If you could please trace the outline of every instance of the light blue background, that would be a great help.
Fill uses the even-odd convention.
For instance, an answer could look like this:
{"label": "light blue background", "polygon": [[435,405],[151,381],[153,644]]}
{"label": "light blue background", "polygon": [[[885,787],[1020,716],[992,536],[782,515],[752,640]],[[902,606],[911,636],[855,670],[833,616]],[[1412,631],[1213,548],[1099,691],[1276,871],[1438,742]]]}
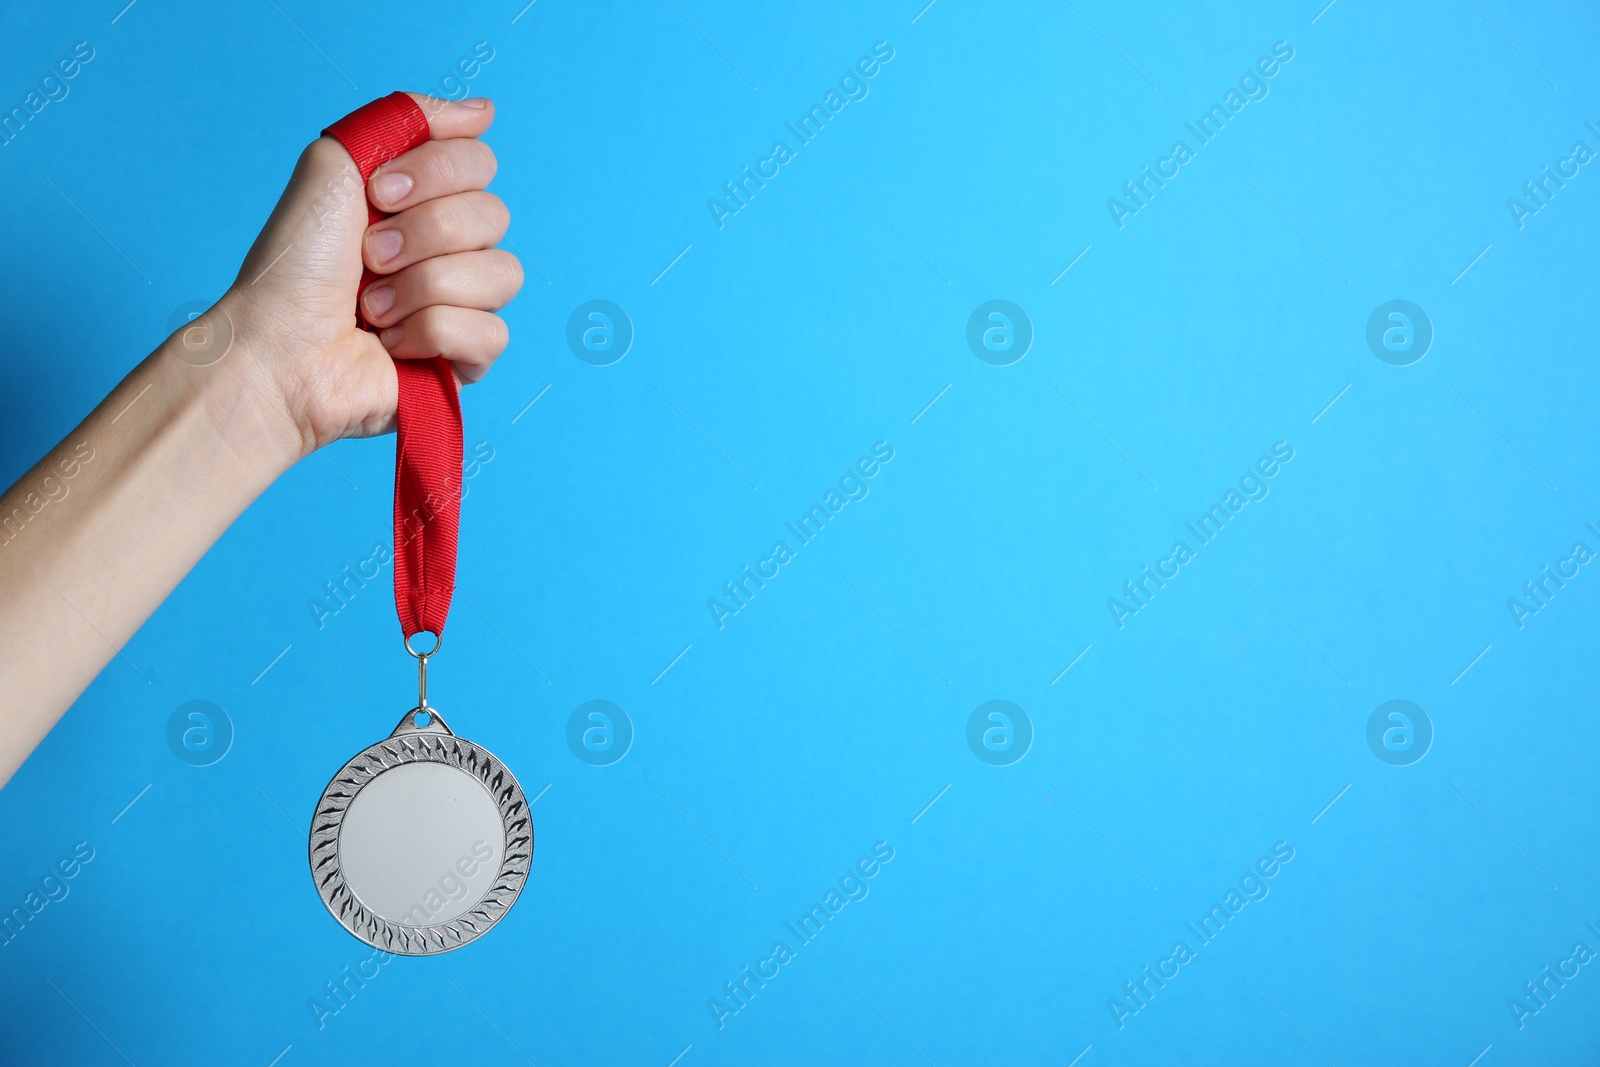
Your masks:
{"label": "light blue background", "polygon": [[[454,727],[507,760],[535,803],[536,860],[519,905],[490,937],[441,959],[395,959],[319,1029],[310,1000],[370,953],[327,916],[306,873],[304,832],[318,791],[345,759],[390,730],[415,693],[384,574],[319,631],[306,602],[388,535],[392,439],[341,443],[299,465],[244,516],[103,673],[1,795],[0,908],[16,907],[55,860],[86,840],[97,856],[0,956],[7,1063],[36,1064],[634,1063],[1023,1063],[1544,1064],[1589,1061],[1600,1051],[1600,971],[1590,965],[1519,1031],[1506,1002],[1600,925],[1594,674],[1600,577],[1587,569],[1519,631],[1505,603],[1597,523],[1593,262],[1600,180],[1590,165],[1519,231],[1505,203],[1600,121],[1593,11],[1554,3],[1115,5],[1099,0],[1002,6],[961,0],[749,5],[704,0],[370,5],[97,1],[0,12],[0,106],[9,111],[79,39],[97,56],[0,156],[4,212],[4,480],[22,473],[162,338],[176,306],[222,293],[306,141],[332,119],[393,88],[430,88],[481,40],[496,54],[471,85],[500,107],[490,135],[529,283],[506,313],[514,342],[489,380],[465,393],[467,437],[495,455],[467,485],[457,601],[431,693]],[[896,456],[811,546],[719,632],[705,604],[880,439]],[[880,40],[896,50],[869,88],[721,231],[705,203]],[[1105,205],[1279,40],[1296,50],[1269,88],[1120,232]],[[1121,631],[1105,604],[1278,440],[1296,458]],[[1107,1005],[1280,840],[1296,850],[1269,889],[1120,1031]],[[880,840],[895,860],[722,1031],[706,1005]],[[595,369],[565,347],[566,316],[591,298],[627,308],[638,336],[624,361]],[[595,769],[566,748],[566,716],[591,698],[624,706],[638,734],[625,760]],[[167,750],[166,717],[191,698],[225,707],[238,734],[226,759],[194,769]],[[997,369],[966,348],[967,314],[991,298],[1025,307],[1037,333],[1026,359]],[[1425,307],[1437,333],[1426,359],[1397,369],[1366,348],[1367,315],[1396,297]],[[1023,761],[996,769],[966,748],[967,715],[992,698],[1026,708],[1037,736]],[[1391,698],[1417,702],[1437,731],[1426,759],[1391,768],[1366,747],[1367,716]]]}

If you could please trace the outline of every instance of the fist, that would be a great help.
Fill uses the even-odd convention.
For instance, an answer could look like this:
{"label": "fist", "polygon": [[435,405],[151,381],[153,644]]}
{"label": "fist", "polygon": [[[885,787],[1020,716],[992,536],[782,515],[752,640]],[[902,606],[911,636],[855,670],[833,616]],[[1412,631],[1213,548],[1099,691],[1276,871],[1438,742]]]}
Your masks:
{"label": "fist", "polygon": [[[303,151],[289,184],[220,305],[233,322],[234,350],[251,363],[252,378],[263,379],[302,437],[302,455],[340,438],[381,434],[394,429],[398,389],[393,360],[444,356],[462,385],[480,380],[507,345],[509,332],[497,312],[518,293],[524,277],[517,257],[495,248],[510,225],[504,201],[485,189],[496,173],[496,155],[480,139],[495,117],[489,100],[453,102],[411,94],[428,117],[432,139],[377,169],[364,185],[345,148],[323,136]],[[393,216],[368,226],[367,202]],[[355,315],[357,298],[365,317],[379,332],[362,330]],[[358,294],[364,264],[379,276]]]}

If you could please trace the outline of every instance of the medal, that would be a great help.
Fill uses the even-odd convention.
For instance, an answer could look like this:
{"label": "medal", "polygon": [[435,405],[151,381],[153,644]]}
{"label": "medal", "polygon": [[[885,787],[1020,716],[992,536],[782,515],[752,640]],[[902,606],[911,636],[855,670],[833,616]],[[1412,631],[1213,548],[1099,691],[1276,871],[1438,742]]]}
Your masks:
{"label": "medal", "polygon": [[[454,372],[444,358],[394,361],[399,380],[395,505],[395,595],[406,650],[418,663],[419,700],[387,737],[356,754],[333,777],[316,805],[309,842],[310,871],[322,901],[347,931],[373,947],[403,955],[432,955],[460,947],[491,929],[513,905],[526,882],[533,853],[533,827],[525,795],[511,771],[488,750],[456,735],[427,700],[427,662],[439,651],[454,584],[461,490],[462,424]],[[364,106],[325,130],[349,151],[365,183],[378,166],[429,140],[428,118],[409,96],[398,92]],[[435,638],[427,652],[413,648],[413,639],[426,632]],[[369,224],[386,216],[369,205]],[[362,290],[376,277],[363,270]]]}

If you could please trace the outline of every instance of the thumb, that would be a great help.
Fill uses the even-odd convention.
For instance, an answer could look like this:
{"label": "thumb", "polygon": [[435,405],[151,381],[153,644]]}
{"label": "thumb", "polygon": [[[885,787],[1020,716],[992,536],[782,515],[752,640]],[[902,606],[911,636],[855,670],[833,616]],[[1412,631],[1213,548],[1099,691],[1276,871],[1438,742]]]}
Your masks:
{"label": "thumb", "polygon": [[320,137],[305,148],[281,197],[244,260],[233,288],[267,312],[282,301],[294,306],[273,317],[291,320],[311,343],[329,340],[334,332],[353,328],[357,288],[361,277],[360,238],[368,222],[365,189],[353,160],[339,143],[328,137]]}
{"label": "thumb", "polygon": [[[304,295],[303,282],[336,286],[339,301],[349,303],[353,315],[357,283],[361,275],[360,237],[368,222],[366,190],[353,160],[342,145],[325,135],[312,142],[302,154],[282,198],[245,261],[237,283],[254,288],[285,266],[283,279]],[[427,118],[432,140],[480,137],[495,119],[493,103],[485,99],[459,102],[408,92]]]}

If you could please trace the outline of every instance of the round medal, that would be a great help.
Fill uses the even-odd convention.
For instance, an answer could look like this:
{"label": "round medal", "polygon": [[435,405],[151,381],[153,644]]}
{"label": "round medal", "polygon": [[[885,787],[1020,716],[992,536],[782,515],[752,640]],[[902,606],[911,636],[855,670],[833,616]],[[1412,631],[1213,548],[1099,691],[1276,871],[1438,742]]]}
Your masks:
{"label": "round medal", "polygon": [[361,751],[332,778],[316,806],[309,846],[311,869],[319,894],[331,913],[350,933],[378,949],[405,955],[432,955],[465,945],[495,925],[515,902],[527,879],[533,850],[533,828],[525,795],[512,773],[489,751],[455,735],[435,710],[424,706],[408,711],[390,737]]}

